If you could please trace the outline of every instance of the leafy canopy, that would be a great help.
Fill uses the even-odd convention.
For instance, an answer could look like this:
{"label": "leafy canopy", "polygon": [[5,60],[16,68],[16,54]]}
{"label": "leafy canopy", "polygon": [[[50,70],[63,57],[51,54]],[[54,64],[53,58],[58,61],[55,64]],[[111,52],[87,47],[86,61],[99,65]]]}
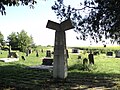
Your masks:
{"label": "leafy canopy", "polygon": [[0,11],[2,15],[6,15],[5,6],[15,6],[24,5],[22,6],[27,5],[31,6],[30,7],[30,8],[34,8],[33,4],[34,5],[36,3],[38,3],[34,0],[0,0]]}
{"label": "leafy canopy", "polygon": [[0,46],[3,45],[4,41],[4,37],[2,33],[0,31]]}
{"label": "leafy canopy", "polygon": [[33,40],[32,36],[28,36],[27,31],[26,33],[23,29],[20,33],[16,32],[18,33],[14,32],[12,32],[7,38],[8,41],[12,49],[13,48],[19,48],[21,52],[22,50],[24,53],[26,49],[34,43]]}
{"label": "leafy canopy", "polygon": [[102,41],[103,41],[110,38],[112,43],[114,43],[116,40],[119,45],[120,43],[120,9],[120,1],[118,0],[84,0],[84,3],[81,3],[80,1],[80,8],[78,9],[74,8],[69,5],[68,6],[64,5],[64,0],[57,0],[53,6],[52,5],[52,10],[54,10],[57,16],[60,20],[64,20],[68,18],[71,18],[76,28],[75,30],[80,36],[76,38],[79,39],[85,40],[91,37],[95,42]]}

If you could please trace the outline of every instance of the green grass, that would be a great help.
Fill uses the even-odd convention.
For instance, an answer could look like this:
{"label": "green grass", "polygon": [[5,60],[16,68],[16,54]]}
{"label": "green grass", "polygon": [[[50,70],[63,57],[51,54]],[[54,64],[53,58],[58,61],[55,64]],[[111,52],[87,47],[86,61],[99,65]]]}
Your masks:
{"label": "green grass", "polygon": [[[12,90],[19,90],[23,89],[38,90],[55,90],[59,88],[60,89],[68,90],[73,89],[82,89],[82,90],[86,89],[93,90],[98,90],[95,88],[101,88],[102,90],[106,89],[119,90],[120,88],[120,58],[108,57],[104,54],[99,55],[95,56],[95,65],[91,66],[92,65],[88,65],[88,68],[91,70],[82,70],[83,67],[82,62],[83,58],[87,57],[88,54],[80,54],[82,57],[82,59],[77,59],[77,58],[79,54],[72,54],[70,51],[69,54],[70,58],[68,60],[68,67],[69,65],[68,72],[68,76],[66,80],[64,81],[56,82],[52,77],[52,72],[50,72],[46,70],[38,70],[25,68],[28,66],[39,65],[43,64],[42,63],[42,58],[46,57],[45,56],[45,52],[43,53],[38,53],[40,54],[39,57],[36,57],[34,52],[27,57],[25,61],[21,59],[22,54],[23,55],[25,56],[25,53],[19,52],[18,51],[20,59],[20,60],[16,62],[12,62],[8,63],[0,62],[0,89],[5,90],[5,89]],[[3,54],[0,54],[0,57],[6,57],[8,52],[4,51],[3,50]],[[49,48],[45,49],[46,50]]]}
{"label": "green grass", "polygon": [[98,72],[107,73],[113,73],[120,74],[120,65],[119,67],[120,63],[120,58],[108,57],[105,56],[101,57],[103,55],[96,57],[96,61],[95,61],[97,68],[94,72]]}

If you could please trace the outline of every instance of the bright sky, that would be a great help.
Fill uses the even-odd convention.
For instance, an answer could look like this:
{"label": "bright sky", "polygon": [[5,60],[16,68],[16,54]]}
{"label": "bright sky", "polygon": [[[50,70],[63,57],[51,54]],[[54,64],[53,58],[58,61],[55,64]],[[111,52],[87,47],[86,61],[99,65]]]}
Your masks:
{"label": "bright sky", "polygon": [[[38,45],[54,45],[55,31],[50,29],[47,29],[46,26],[48,20],[52,20],[53,21],[58,22],[56,15],[52,9],[51,8],[52,5],[54,5],[54,1],[56,0],[39,0],[37,3],[37,4],[34,9],[30,9],[29,6],[10,7],[6,7],[6,9],[7,15],[5,16],[0,15],[0,30],[3,35],[4,35],[6,41],[7,36],[11,34],[13,32],[19,32],[24,29],[28,34],[28,35],[32,35],[33,38],[35,43]],[[76,37],[77,33],[76,33],[72,30],[68,30],[66,33],[66,40],[67,46],[88,46],[90,45],[88,41],[81,41],[76,39]],[[81,1],[75,0],[73,4],[73,0],[64,0],[64,2],[68,5],[78,6],[80,2]]]}

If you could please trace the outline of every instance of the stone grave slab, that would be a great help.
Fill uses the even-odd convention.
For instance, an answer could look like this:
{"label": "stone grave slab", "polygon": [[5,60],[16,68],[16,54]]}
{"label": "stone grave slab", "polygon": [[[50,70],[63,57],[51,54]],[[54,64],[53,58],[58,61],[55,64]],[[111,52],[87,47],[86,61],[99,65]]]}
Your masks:
{"label": "stone grave slab", "polygon": [[53,70],[53,66],[50,66],[46,65],[48,66],[44,65],[38,65],[34,66],[30,66],[26,68],[30,69],[34,69],[43,70],[47,70],[52,71]]}
{"label": "stone grave slab", "polygon": [[0,61],[6,62],[10,62],[19,61],[19,58],[0,58]]}
{"label": "stone grave slab", "polygon": [[53,59],[48,57],[46,57],[42,59],[42,65],[49,65],[49,66],[53,65]]}
{"label": "stone grave slab", "polygon": [[113,52],[107,52],[106,55],[110,57],[112,57],[113,56]]}

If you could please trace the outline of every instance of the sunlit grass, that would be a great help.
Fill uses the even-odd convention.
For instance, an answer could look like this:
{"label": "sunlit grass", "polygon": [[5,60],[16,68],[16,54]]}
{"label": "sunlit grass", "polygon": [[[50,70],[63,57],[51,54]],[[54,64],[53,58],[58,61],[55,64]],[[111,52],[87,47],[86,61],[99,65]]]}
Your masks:
{"label": "sunlit grass", "polygon": [[[93,70],[91,71],[94,73],[111,73],[120,74],[120,58],[116,58],[113,56],[114,57],[109,57],[104,54],[100,54],[102,55],[98,55],[94,56],[95,63],[96,64],[92,66]],[[73,57],[68,60],[69,62],[69,66],[75,65],[74,66],[73,68],[76,69],[78,68],[75,68],[81,66],[83,58],[87,58],[87,56],[83,56],[82,59],[77,59],[77,55],[78,57],[77,53],[76,55],[74,54],[72,55],[71,53],[71,57]]]}
{"label": "sunlit grass", "polygon": [[[91,72],[102,73],[116,73],[120,74],[120,65],[119,67],[120,63],[120,58],[115,58],[114,56],[112,57],[108,57],[104,54],[102,54],[94,56],[95,60],[95,65],[94,64],[93,68],[95,67],[95,69]],[[20,61],[7,63],[1,62],[0,63],[1,66],[5,65],[9,65],[20,64],[26,66],[40,65],[42,64],[42,60],[45,56],[46,52],[41,53],[40,51],[39,56],[40,57],[36,57],[36,53],[34,52],[28,56],[26,56],[25,55],[27,54],[20,52],[18,52],[19,54],[19,60]],[[82,66],[82,60],[85,58],[87,58],[88,54],[81,54],[83,53],[78,54],[74,54],[70,52],[69,54],[68,65],[70,67],[74,65],[74,68],[72,69],[77,69],[77,67]],[[1,53],[0,58],[4,58],[7,57],[8,52],[6,51],[2,51],[2,55]],[[26,59],[27,60],[22,60],[21,56],[23,55],[23,57],[24,55]],[[80,59],[78,59],[78,55],[81,55],[82,58]]]}

